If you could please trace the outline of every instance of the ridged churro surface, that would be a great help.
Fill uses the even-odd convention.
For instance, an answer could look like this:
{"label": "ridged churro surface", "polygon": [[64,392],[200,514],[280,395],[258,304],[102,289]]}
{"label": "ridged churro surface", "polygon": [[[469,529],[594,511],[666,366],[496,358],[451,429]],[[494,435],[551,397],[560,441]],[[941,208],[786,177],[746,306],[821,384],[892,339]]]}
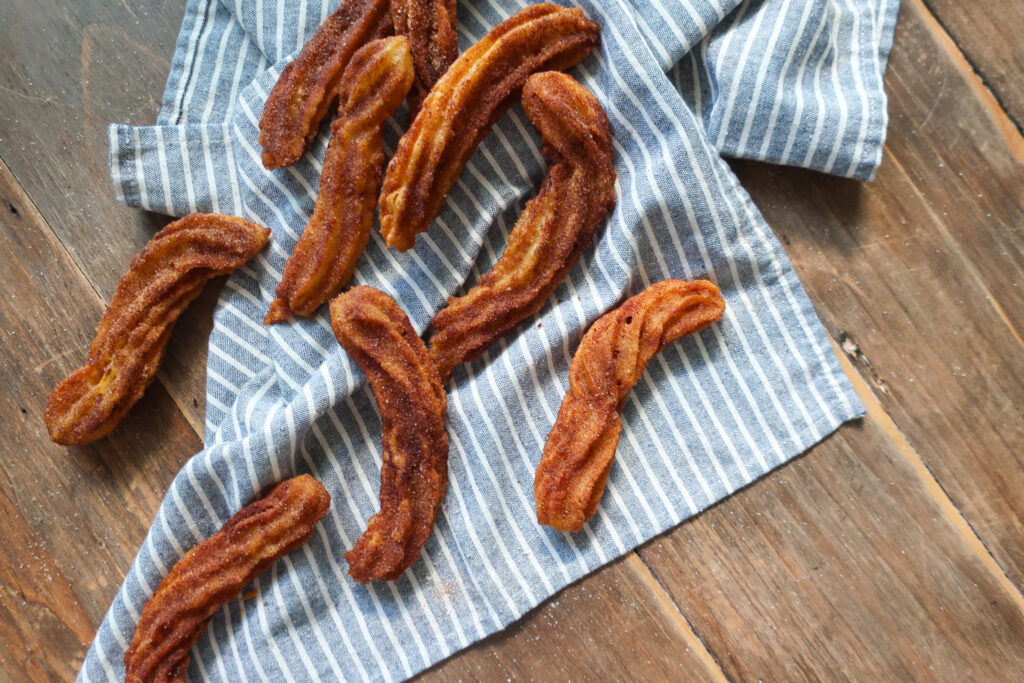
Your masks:
{"label": "ridged churro surface", "polygon": [[420,103],[458,56],[458,39],[456,29],[456,0],[391,0],[391,10],[395,33],[406,36],[410,42],[416,71],[415,100]]}
{"label": "ridged churro surface", "polygon": [[330,506],[330,496],[322,484],[307,474],[277,484],[265,497],[250,504],[231,517],[219,531],[187,552],[174,566],[144,607],[131,643],[125,653],[126,683],[138,683],[160,681],[183,681],[188,667],[190,649],[200,638],[209,620],[222,606],[236,598],[244,587],[279,559],[308,540]]}
{"label": "ridged churro surface", "polygon": [[600,29],[578,9],[565,9],[549,3],[527,7],[498,25],[452,64],[430,92],[410,127],[400,140],[397,150],[386,171],[379,204],[381,231],[388,245],[404,251],[413,246],[416,234],[424,231],[440,211],[446,195],[457,179],[464,165],[493,124],[514,100],[529,76],[536,71],[565,69],[581,61],[598,42]]}
{"label": "ridged churro surface", "polygon": [[366,375],[373,390],[381,416],[383,437],[383,462],[381,472],[380,511],[369,520],[367,529],[345,556],[350,566],[349,572],[357,581],[394,580],[416,561],[421,547],[430,536],[437,510],[443,500],[447,485],[448,438],[445,427],[447,403],[443,387],[422,341],[416,334],[404,312],[389,295],[370,287],[360,286],[336,297],[330,306],[333,331],[339,342]]}
{"label": "ridged churro surface", "polygon": [[598,224],[615,205],[611,131],[605,112],[595,97],[572,77],[559,72],[542,72],[528,78],[522,94],[523,108],[542,136],[543,152],[554,161],[537,196],[528,203],[510,233],[505,251],[495,264],[464,296],[449,298],[447,306],[435,316],[429,350],[444,383],[455,366],[478,357],[490,344],[537,311],[574,265],[582,251],[589,244]]}
{"label": "ridged churro surface", "polygon": [[357,261],[368,241],[381,182],[384,159],[381,137],[382,125],[401,103],[410,89],[414,77],[412,57],[407,39],[403,37],[389,37],[370,42],[357,51],[346,68],[340,85],[338,117],[331,126],[332,134],[323,164],[318,195],[312,215],[284,268],[283,276],[264,322],[271,325],[292,315],[308,317],[351,279]]}
{"label": "ridged churro surface", "polygon": [[671,341],[700,330],[721,319],[726,305],[717,287],[709,282],[668,279],[653,285],[597,320],[584,336],[572,360],[569,379],[570,385],[548,437],[536,473],[534,491],[539,523],[564,531],[577,532],[595,512],[609,475],[621,430],[620,411],[628,393],[640,378],[649,360]]}
{"label": "ridged churro surface", "polygon": [[212,277],[232,272],[255,256],[265,246],[270,230],[242,219],[218,214],[192,214],[169,224],[156,234],[131,263],[128,270],[119,282],[109,306],[99,324],[85,365],[68,376],[50,394],[44,420],[52,440],[63,445],[82,445],[99,439],[111,431],[143,393],[155,374],[173,324],[189,302],[199,294],[204,284]]}
{"label": "ridged churro surface", "polygon": [[267,99],[261,116],[259,142],[262,147],[262,164],[269,170],[291,165],[299,160],[316,135],[319,125],[335,100],[343,71],[354,53],[367,42],[392,34],[393,29],[389,0],[343,0],[338,8],[313,35],[293,61],[286,65]]}

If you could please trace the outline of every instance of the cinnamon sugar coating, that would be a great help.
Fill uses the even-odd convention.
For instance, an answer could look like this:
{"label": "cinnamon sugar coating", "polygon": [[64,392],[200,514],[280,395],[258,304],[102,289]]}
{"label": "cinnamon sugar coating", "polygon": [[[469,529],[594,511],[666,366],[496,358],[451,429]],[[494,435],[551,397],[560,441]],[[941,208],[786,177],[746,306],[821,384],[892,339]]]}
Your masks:
{"label": "cinnamon sugar coating", "polygon": [[721,319],[726,305],[717,287],[709,282],[668,279],[653,285],[599,318],[584,336],[572,360],[569,379],[570,385],[548,437],[536,472],[534,490],[539,523],[567,532],[579,531],[595,512],[609,476],[621,430],[620,411],[628,393],[640,378],[649,360],[671,341],[696,332]]}
{"label": "cinnamon sugar coating", "polygon": [[388,245],[403,251],[413,247],[416,234],[424,231],[440,211],[446,195],[457,179],[464,165],[493,124],[516,99],[528,77],[536,71],[567,69],[581,61],[598,42],[600,28],[578,9],[567,9],[544,3],[527,7],[498,25],[454,62],[431,90],[410,127],[400,140],[396,153],[388,165],[379,202],[381,231]]}
{"label": "cinnamon sugar coating", "polygon": [[357,261],[368,241],[380,188],[384,158],[381,135],[382,125],[401,103],[411,87],[414,75],[412,57],[407,39],[399,36],[372,41],[358,50],[346,68],[340,86],[338,118],[331,124],[332,135],[325,155],[318,194],[312,215],[286,264],[273,302],[264,320],[266,324],[281,322],[291,315],[309,317],[351,279]]}
{"label": "cinnamon sugar coating", "polygon": [[331,303],[332,329],[339,342],[366,375],[373,390],[381,416],[383,437],[383,462],[381,472],[380,511],[371,518],[365,531],[345,556],[350,565],[349,574],[358,581],[395,580],[416,561],[421,547],[429,537],[447,486],[448,438],[445,427],[447,403],[443,387],[421,339],[417,336],[406,315],[390,296],[372,287],[359,286],[337,297]]}
{"label": "cinnamon sugar coating", "polygon": [[255,256],[265,245],[270,233],[268,229],[242,219],[218,214],[192,214],[169,224],[159,231],[133,260],[118,284],[113,297],[97,328],[85,365],[68,376],[50,394],[44,420],[52,441],[64,445],[83,445],[99,439],[111,431],[140,397],[153,378],[174,323],[187,304],[199,294],[204,284],[213,277],[232,272]]}
{"label": "cinnamon sugar coating", "polygon": [[336,11],[320,26],[293,61],[286,65],[268,97],[261,116],[259,142],[262,147],[262,164],[269,170],[291,165],[299,160],[317,134],[318,127],[336,99],[342,74],[353,54],[369,41],[390,35],[393,31],[389,0],[343,0]]}
{"label": "cinnamon sugar coating", "polygon": [[456,29],[456,0],[391,0],[391,11],[396,35],[405,35],[410,41],[416,71],[415,98],[416,103],[422,102],[427,94],[458,56],[458,39]]}
{"label": "cinnamon sugar coating", "polygon": [[330,496],[322,484],[307,474],[277,484],[266,496],[243,508],[229,519],[220,530],[188,551],[173,567],[144,607],[133,637],[124,657],[127,683],[148,683],[158,681],[183,681],[188,667],[190,649],[201,637],[210,618],[223,606],[237,597],[242,589],[279,559],[307,541],[329,508]]}
{"label": "cinnamon sugar coating", "polygon": [[615,205],[611,130],[605,112],[596,98],[573,78],[560,72],[542,72],[528,78],[522,94],[523,108],[542,136],[543,152],[554,161],[537,196],[528,202],[508,237],[507,246],[495,265],[464,296],[449,298],[447,306],[434,317],[429,349],[443,382],[447,382],[453,367],[476,358],[492,343],[541,308],[545,300],[564,279],[591,240],[598,225]]}

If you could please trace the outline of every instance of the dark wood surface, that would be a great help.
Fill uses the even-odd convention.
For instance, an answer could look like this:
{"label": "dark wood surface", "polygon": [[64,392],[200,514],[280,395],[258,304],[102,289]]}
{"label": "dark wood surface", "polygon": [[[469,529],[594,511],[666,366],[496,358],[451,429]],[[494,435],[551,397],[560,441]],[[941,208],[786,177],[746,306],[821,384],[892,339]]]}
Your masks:
{"label": "dark wood surface", "polygon": [[[748,162],[733,166],[787,249],[869,414],[771,475],[557,595],[512,627],[427,671],[423,679],[852,679],[1020,680],[1024,667],[1024,163],[1024,43],[1016,34],[1024,23],[1024,3],[1002,0],[980,5],[941,0],[904,0],[888,75],[890,125],[884,160],[875,183],[859,183]],[[177,326],[159,380],[111,438],[72,452],[49,444],[40,419],[52,385],[80,363],[101,312],[127,262],[165,220],[116,204],[107,173],[107,122],[153,123],[183,9],[183,2],[101,0],[0,2],[0,376],[6,388],[0,395],[7,447],[0,468],[0,679],[9,680],[72,679],[174,473],[200,447],[206,338],[218,283],[213,283]]]}
{"label": "dark wood surface", "polygon": [[982,81],[987,86],[1018,128],[1024,127],[1024,89],[1020,84],[1024,74],[1024,42],[1020,38],[1022,9],[1018,0],[991,0],[981,3],[966,3],[955,0],[924,0],[942,30],[950,35],[956,50],[961,51]]}

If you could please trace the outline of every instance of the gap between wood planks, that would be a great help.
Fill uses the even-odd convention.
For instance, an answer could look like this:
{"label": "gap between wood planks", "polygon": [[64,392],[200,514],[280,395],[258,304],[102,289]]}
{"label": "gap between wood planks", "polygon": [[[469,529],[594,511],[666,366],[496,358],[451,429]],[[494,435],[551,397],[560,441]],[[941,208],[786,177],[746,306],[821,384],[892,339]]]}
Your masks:
{"label": "gap between wood planks", "polygon": [[[50,240],[56,249],[67,255],[67,259],[74,265],[78,275],[105,310],[109,302],[103,298],[95,284],[88,276],[47,220],[18,178],[10,169],[0,153],[0,172],[10,177],[12,183],[24,197],[27,203],[26,207],[19,207],[18,212],[28,212],[34,214],[47,229],[46,239]],[[188,411],[183,406],[181,400],[163,379],[158,371],[156,381],[160,383],[179,411],[201,442],[203,442],[203,425],[193,422]],[[76,353],[80,353],[85,350],[72,350]]]}
{"label": "gap between wood planks", "polygon": [[[678,636],[696,657],[703,663],[711,677],[717,681],[724,682],[728,680],[723,671],[699,637],[689,624],[675,603],[634,550],[625,557],[625,562],[640,583],[649,588],[656,597],[666,617],[675,627]],[[45,218],[20,182],[0,155],[0,173],[6,174],[23,197],[22,205],[18,209],[19,213],[31,214],[47,227],[45,238],[50,241],[55,250],[64,252],[89,290],[104,308],[108,303],[82,269]],[[202,439],[202,432],[189,418],[189,414],[165,382],[158,376],[157,381],[161,383],[186,421],[197,435]]]}
{"label": "gap between wood planks", "polygon": [[[867,409],[867,418],[875,420],[918,477],[923,488],[939,507],[945,519],[960,535],[965,545],[1007,591],[1020,609],[1024,612],[1024,597],[956,506],[842,351],[835,348],[840,363]],[[986,110],[1016,161],[1024,164],[1024,135],[936,16],[922,0],[910,0],[921,15],[926,26],[949,56]],[[675,624],[678,635],[705,666],[715,680],[726,682],[728,678],[714,656],[688,622],[685,615],[635,549],[626,555],[625,562],[640,582],[646,585],[656,597],[668,618]],[[47,238],[65,252],[98,301],[106,307],[107,302],[41,213],[28,193],[0,156],[0,172],[7,172],[30,204],[26,209],[35,213],[50,232]],[[157,380],[164,386],[179,411],[196,434],[202,439],[202,426],[194,423],[176,395],[158,375]],[[995,300],[987,298],[1019,342],[1024,346],[1024,340]],[[979,274],[973,264],[969,264],[972,275],[980,282]],[[900,171],[910,179],[909,174],[900,166]]]}
{"label": "gap between wood planks", "polygon": [[1012,581],[963,515],[882,405],[845,354],[830,337],[840,364],[866,409],[866,418],[874,421],[888,437],[897,451],[907,462],[917,475],[924,490],[937,504],[947,522],[961,537],[967,549],[975,555],[1011,597],[1018,608],[1024,613],[1024,596]]}
{"label": "gap between wood planks", "polygon": [[730,681],[716,658],[693,628],[677,604],[639,554],[635,548],[627,554],[624,563],[634,571],[638,579],[651,590],[662,606],[666,616],[676,626],[678,633],[689,649],[704,665],[712,679],[721,683]]}
{"label": "gap between wood planks", "polygon": [[1018,163],[1024,164],[1024,135],[993,92],[984,82],[979,73],[935,14],[931,11],[923,0],[910,0],[911,4],[918,10],[927,28],[950,58],[952,63],[964,76],[964,80],[972,89],[977,99],[989,114],[996,128],[1004,139],[1011,154]]}
{"label": "gap between wood planks", "polygon": [[998,108],[1003,111],[1020,134],[1024,136],[1024,121],[1018,121],[1016,117],[1010,114],[1010,109],[996,90],[986,84],[984,76],[985,70],[975,66],[975,62],[960,48],[953,36],[953,31],[949,29],[947,23],[942,20],[941,12],[934,10],[927,0],[914,0],[922,3],[924,10],[929,16],[927,21],[929,29],[936,35],[944,34],[956,47],[956,51],[968,65],[970,69],[979,79],[985,89],[989,91]]}

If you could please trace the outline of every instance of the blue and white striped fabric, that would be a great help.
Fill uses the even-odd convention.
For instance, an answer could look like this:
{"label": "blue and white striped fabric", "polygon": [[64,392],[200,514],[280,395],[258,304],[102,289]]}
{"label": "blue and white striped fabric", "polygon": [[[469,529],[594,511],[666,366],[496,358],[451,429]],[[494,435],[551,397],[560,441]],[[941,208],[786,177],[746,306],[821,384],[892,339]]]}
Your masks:
{"label": "blue and white striped fabric", "polygon": [[[360,586],[349,579],[343,556],[378,508],[380,418],[364,378],[333,339],[327,317],[267,328],[260,324],[290,252],[312,210],[328,133],[326,125],[308,156],[294,167],[270,173],[262,169],[256,129],[263,103],[283,66],[335,6],[338,0],[190,0],[156,127],[110,127],[112,177],[119,196],[129,204],[174,215],[211,210],[240,215],[273,228],[269,249],[229,280],[219,301],[209,348],[206,446],[178,475],[85,660],[81,680],[121,679],[123,654],[144,604],[173,563],[268,485],[306,471],[325,482],[334,503],[309,544],[278,563],[255,583],[255,593],[219,611],[191,655],[190,677],[207,681],[406,678],[512,622],[557,590],[788,461],[863,411],[785,254],[719,154],[773,160],[860,178],[870,177],[879,161],[886,120],[882,79],[897,8],[896,0],[657,0],[581,0],[581,7],[603,27],[601,48],[572,71],[605,104],[615,136],[618,207],[544,309],[477,361],[456,371],[449,385],[450,485],[433,533],[416,564],[395,583]],[[588,324],[627,295],[665,277],[710,278],[722,288],[729,307],[721,324],[669,346],[650,365],[625,406],[619,455],[596,516],[579,535],[560,534],[535,524],[532,475],[565,389],[571,355]],[[449,294],[462,291],[494,263],[520,210],[546,173],[536,134],[518,107],[501,120],[471,160],[437,220],[409,253],[387,250],[375,231],[354,279],[392,293],[421,333]],[[458,5],[463,50],[522,5],[516,0],[482,0]],[[405,117],[403,110],[386,127],[385,150],[393,151]]]}

